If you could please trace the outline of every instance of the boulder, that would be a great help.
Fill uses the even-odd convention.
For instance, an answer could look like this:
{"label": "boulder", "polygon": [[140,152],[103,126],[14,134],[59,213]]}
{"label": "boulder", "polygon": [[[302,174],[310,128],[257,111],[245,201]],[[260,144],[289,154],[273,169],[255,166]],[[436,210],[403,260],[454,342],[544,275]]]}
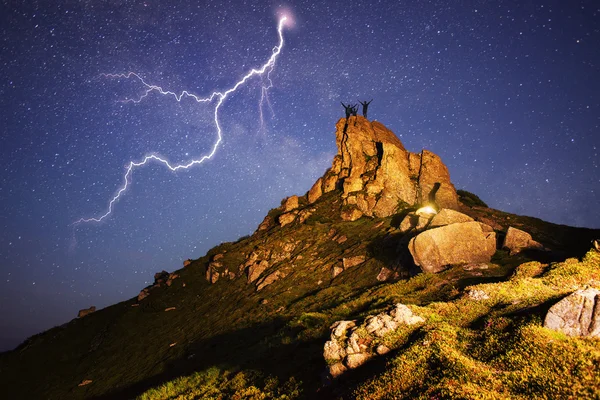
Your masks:
{"label": "boulder", "polygon": [[279,223],[282,227],[293,222],[294,221],[296,217],[296,213],[294,212],[288,212],[290,213],[285,213],[279,216],[278,221]]}
{"label": "boulder", "polygon": [[327,371],[330,376],[334,379],[338,377],[344,373],[348,369],[340,362],[334,364],[327,367],[328,371]]}
{"label": "boulder", "polygon": [[96,307],[94,306],[89,307],[91,308],[79,310],[78,314],[78,318],[81,318],[92,313],[96,311]]}
{"label": "boulder", "polygon": [[340,320],[342,321],[337,321],[330,327],[331,331],[331,335],[332,339],[345,337],[348,330],[349,329],[355,327],[356,325],[355,321],[348,321]]}
{"label": "boulder", "polygon": [[439,227],[455,223],[470,222],[474,219],[467,215],[451,209],[444,208],[440,210],[437,214],[433,216],[429,225],[429,228]]}
{"label": "boulder", "polygon": [[295,196],[291,196],[286,199],[285,200],[283,206],[283,211],[285,212],[289,212],[294,210],[298,208],[299,206],[299,200],[298,196],[294,195]]}
{"label": "boulder", "polygon": [[394,276],[394,272],[391,270],[383,266],[376,278],[378,281],[383,282],[387,281]]}
{"label": "boulder", "polygon": [[261,291],[263,289],[267,286],[282,278],[283,278],[288,275],[283,271],[281,270],[277,270],[257,282],[257,291]]}
{"label": "boulder", "polygon": [[544,327],[558,331],[570,336],[593,337],[600,337],[600,290],[592,288],[582,290],[578,290],[560,301],[550,308],[544,322]]}
{"label": "boulder", "polygon": [[324,348],[323,356],[325,360],[342,360],[346,355],[346,353],[342,346],[340,346],[337,340],[330,340],[325,343]]}
{"label": "boulder", "polygon": [[409,250],[416,265],[420,266],[423,271],[435,273],[443,270],[449,265],[473,263],[482,263],[489,262],[496,249],[496,239],[495,234],[490,227],[475,221],[460,223],[456,223],[428,230],[411,239],[409,243]]}
{"label": "boulder", "polygon": [[354,221],[358,219],[363,216],[363,214],[358,208],[354,207],[346,207],[342,210],[341,214],[341,218],[345,221]]}
{"label": "boulder", "polygon": [[542,250],[545,248],[540,243],[532,239],[531,235],[526,232],[513,227],[509,227],[506,234],[502,247],[504,249],[508,249],[511,255],[517,254],[524,250],[531,249]]}
{"label": "boulder", "polygon": [[170,274],[166,271],[162,271],[154,274],[154,283],[155,285],[159,285],[167,281],[169,277]]}
{"label": "boulder", "polygon": [[390,316],[394,318],[394,320],[400,324],[408,325],[412,325],[426,321],[421,317],[413,314],[413,313],[405,304],[397,303],[394,309],[390,312]]}
{"label": "boulder", "polygon": [[189,266],[191,264],[192,260],[190,259],[186,259],[185,261],[184,259],[183,266],[185,267]]}
{"label": "boulder", "polygon": [[322,185],[323,179],[319,178],[315,183],[310,190],[308,194],[308,202],[311,204],[318,200],[322,195],[323,193],[322,189]]}
{"label": "boulder", "polygon": [[346,357],[346,364],[348,368],[353,369],[358,367],[362,365],[366,362],[371,358],[372,358],[372,355],[368,353],[354,353],[356,354],[351,354]]}

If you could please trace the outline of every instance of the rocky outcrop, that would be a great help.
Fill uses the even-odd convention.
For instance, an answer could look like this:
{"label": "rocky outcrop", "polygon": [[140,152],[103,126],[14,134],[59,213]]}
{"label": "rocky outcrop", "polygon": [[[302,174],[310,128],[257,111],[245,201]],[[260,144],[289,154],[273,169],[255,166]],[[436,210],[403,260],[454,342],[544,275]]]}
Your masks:
{"label": "rocky outcrop", "polygon": [[578,290],[560,301],[550,308],[544,322],[544,327],[561,332],[569,336],[592,337],[600,337],[600,290],[590,288],[583,290]]}
{"label": "rocky outcrop", "polygon": [[137,301],[139,302],[149,296],[152,290],[158,288],[162,286],[171,286],[175,279],[179,278],[179,275],[175,273],[170,273],[164,270],[154,274],[154,283],[141,290],[137,297]]}
{"label": "rocky outcrop", "polygon": [[389,348],[382,343],[382,339],[388,334],[402,326],[419,324],[425,322],[422,317],[414,315],[410,309],[405,305],[399,303],[389,312],[384,312],[374,316],[368,316],[361,325],[357,326],[355,321],[338,321],[331,326],[330,340],[325,343],[323,355],[328,365],[325,375],[326,381],[337,378],[347,370],[357,368],[373,357],[390,352]]}
{"label": "rocky outcrop", "polygon": [[348,119],[341,118],[336,125],[336,141],[338,152],[333,161],[332,166],[313,186],[308,194],[309,203],[315,202],[321,195],[338,187],[343,190],[344,205],[353,207],[342,210],[344,220],[353,221],[363,215],[381,217],[389,216],[408,205],[420,204],[432,200],[440,207],[456,209],[458,205],[458,197],[452,184],[446,167],[438,156],[426,150],[416,153],[409,153],[398,138],[382,124],[375,121],[371,122],[361,116]]}
{"label": "rocky outcrop", "polygon": [[471,217],[467,215],[454,210],[444,208],[434,215],[428,227],[433,228],[452,224],[457,223],[468,222],[475,221]]}
{"label": "rocky outcrop", "polygon": [[489,262],[496,249],[496,236],[491,227],[477,222],[470,222],[456,223],[428,230],[411,239],[409,243],[409,250],[416,265],[420,266],[423,271],[435,273],[444,270],[448,265]]}
{"label": "rocky outcrop", "polygon": [[366,261],[366,255],[357,255],[359,256],[347,257],[342,258],[342,264],[340,265],[337,264],[333,266],[331,271],[332,273],[332,278],[334,278],[346,270],[353,267],[361,264]]}
{"label": "rocky outcrop", "polygon": [[504,249],[509,250],[511,256],[513,255],[529,249],[544,250],[544,246],[538,242],[533,240],[530,234],[524,231],[511,227],[509,227],[506,234],[502,247]]}
{"label": "rocky outcrop", "polygon": [[298,196],[294,195],[289,197],[284,200],[283,207],[283,211],[285,212],[289,212],[294,210],[298,208],[299,206],[299,200]]}
{"label": "rocky outcrop", "polygon": [[89,307],[91,308],[79,310],[78,314],[78,318],[81,318],[86,316],[96,311],[96,307],[94,306]]}

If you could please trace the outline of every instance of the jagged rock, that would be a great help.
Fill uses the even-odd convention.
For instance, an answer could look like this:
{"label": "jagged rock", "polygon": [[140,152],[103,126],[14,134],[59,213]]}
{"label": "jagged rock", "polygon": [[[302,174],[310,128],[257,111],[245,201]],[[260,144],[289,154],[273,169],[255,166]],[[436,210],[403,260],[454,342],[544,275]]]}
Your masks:
{"label": "jagged rock", "polygon": [[473,300],[480,301],[489,299],[490,297],[485,291],[477,289],[472,289],[467,292],[469,298]]}
{"label": "jagged rock", "polygon": [[[458,208],[458,197],[449,177],[447,169],[438,156],[425,150],[419,154],[409,153],[395,135],[379,122],[371,122],[359,116],[353,119],[356,123],[347,123],[345,118],[339,120],[336,126],[336,140],[338,151],[331,168],[325,175],[328,190],[335,186],[341,187],[343,191],[344,205],[356,205],[363,215],[381,217],[390,216],[406,205],[418,204],[428,199],[434,187],[439,186],[435,200],[439,206],[449,208]],[[350,214],[346,209],[344,213],[346,217]],[[338,180],[334,185],[333,176]]]}
{"label": "jagged rock", "polygon": [[425,229],[428,225],[431,219],[431,215],[418,215],[414,212],[410,212],[405,216],[400,225],[399,229],[401,233],[406,233],[412,230],[419,232]]}
{"label": "jagged rock", "polygon": [[296,209],[299,207],[299,200],[298,196],[294,195],[295,196],[291,196],[286,199],[283,205],[283,211],[287,213]]}
{"label": "jagged rock", "polygon": [[311,204],[318,200],[322,195],[323,193],[322,189],[322,185],[323,179],[319,178],[315,183],[310,190],[308,194],[308,202]]}
{"label": "jagged rock", "polygon": [[212,284],[216,283],[220,277],[220,273],[219,269],[223,265],[219,262],[211,261],[207,267],[206,274],[206,280]]}
{"label": "jagged rock", "polygon": [[394,318],[394,320],[400,324],[412,325],[423,322],[425,320],[421,317],[413,314],[411,310],[405,304],[397,303],[395,308],[390,312],[390,316]]}
{"label": "jagged rock", "polygon": [[366,323],[366,329],[369,334],[373,334],[378,337],[382,337],[389,332],[398,328],[398,324],[393,317],[385,313],[381,313],[380,315],[368,317],[365,321]]}
{"label": "jagged rock", "polygon": [[331,333],[332,340],[336,338],[341,338],[345,336],[348,329],[355,327],[356,325],[355,321],[346,321],[342,320],[340,321],[336,321],[330,328],[332,332]]}
{"label": "jagged rock", "polygon": [[345,270],[355,266],[361,264],[365,262],[366,258],[364,255],[358,255],[360,256],[356,256],[347,258],[343,258],[342,262],[344,271]]}
{"label": "jagged rock", "polygon": [[372,355],[367,353],[354,353],[356,354],[351,354],[346,357],[346,364],[348,368],[353,369],[358,367],[362,365],[366,362],[371,358],[372,358]]}
{"label": "jagged rock", "polygon": [[531,249],[543,250],[545,248],[538,241],[533,240],[530,234],[526,232],[513,227],[509,227],[506,234],[502,247],[503,249],[507,249],[510,251],[510,255],[514,255],[524,250]]}
{"label": "jagged rock", "polygon": [[296,217],[296,213],[294,212],[291,212],[287,213],[280,215],[278,219],[280,226],[282,226],[282,227],[293,222],[294,221]]}
{"label": "jagged rock", "polygon": [[216,254],[213,258],[213,261],[217,261],[224,258],[224,254],[222,253],[218,253],[220,254]]}
{"label": "jagged rock", "polygon": [[141,290],[137,297],[137,300],[138,302],[149,296],[150,293],[148,288],[145,288]]}
{"label": "jagged rock", "polygon": [[165,281],[166,285],[170,287],[175,279],[179,277],[179,275],[175,273],[171,273],[168,278],[166,282]]}
{"label": "jagged rock", "polygon": [[323,356],[325,360],[342,360],[346,355],[346,353],[342,346],[340,346],[337,340],[330,340],[325,343],[324,348]]}
{"label": "jagged rock", "polygon": [[443,270],[449,265],[468,263],[474,263],[489,262],[496,249],[496,236],[492,229],[478,222],[471,222],[457,223],[428,230],[411,239],[409,243],[409,250],[416,265],[420,266],[423,271],[436,273]]}
{"label": "jagged rock", "polygon": [[387,281],[388,280],[393,277],[394,273],[393,271],[383,266],[376,278],[378,281],[383,282]]}
{"label": "jagged rock", "polygon": [[298,222],[302,224],[303,223],[311,216],[314,211],[314,209],[311,210],[307,209],[302,209],[298,214]]}
{"label": "jagged rock", "polygon": [[334,379],[338,377],[344,373],[348,369],[340,362],[328,366],[328,372],[330,376]]}
{"label": "jagged rock", "polygon": [[278,270],[268,275],[259,281],[257,283],[257,291],[261,291],[262,289],[278,280],[283,278],[288,275],[283,271],[281,270]]}
{"label": "jagged rock", "polygon": [[347,237],[344,235],[342,235],[338,237],[334,240],[339,244],[341,244],[345,242],[346,240],[347,242]]}
{"label": "jagged rock", "polygon": [[92,313],[96,311],[96,307],[94,306],[89,307],[91,308],[79,310],[78,314],[78,318],[81,318]]}
{"label": "jagged rock", "polygon": [[183,266],[185,267],[189,266],[191,264],[192,260],[190,259],[186,259],[185,261],[184,259]]}
{"label": "jagged rock", "polygon": [[467,215],[451,209],[444,208],[440,210],[437,214],[433,216],[429,225],[429,229],[436,227],[448,225],[458,223],[474,221],[471,217]]}
{"label": "jagged rock", "polygon": [[363,216],[363,213],[358,209],[354,207],[347,207],[341,211],[341,218],[346,221],[354,221],[358,219]]}
{"label": "jagged rock", "polygon": [[248,272],[248,283],[251,283],[258,279],[261,274],[269,267],[269,263],[265,260],[263,260],[258,263],[256,263],[250,266]]}
{"label": "jagged rock", "polygon": [[578,290],[560,301],[550,308],[544,322],[544,327],[561,332],[569,336],[600,337],[600,290],[591,288],[583,290]]}
{"label": "jagged rock", "polygon": [[336,265],[334,265],[331,270],[332,279],[336,277],[344,271],[344,268]]}
{"label": "jagged rock", "polygon": [[154,283],[155,285],[159,285],[165,282],[169,279],[169,275],[170,275],[168,272],[163,270],[163,271],[154,274]]}
{"label": "jagged rock", "polygon": [[269,215],[267,215],[258,227],[257,230],[258,231],[265,231],[270,229],[276,225],[274,219]]}

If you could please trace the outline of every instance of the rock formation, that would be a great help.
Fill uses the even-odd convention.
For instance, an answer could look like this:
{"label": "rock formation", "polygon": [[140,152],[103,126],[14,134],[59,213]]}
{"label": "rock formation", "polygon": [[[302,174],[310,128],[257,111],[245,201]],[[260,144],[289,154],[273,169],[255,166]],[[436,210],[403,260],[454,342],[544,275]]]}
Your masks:
{"label": "rock formation", "polygon": [[550,308],[544,322],[545,327],[562,332],[569,336],[600,337],[600,290],[591,288],[584,290],[578,290],[560,301]]}
{"label": "rock formation", "polygon": [[532,239],[530,234],[521,230],[511,227],[509,227],[506,234],[502,248],[509,250],[511,256],[527,249],[543,250],[545,248],[540,243]]}
{"label": "rock formation", "polygon": [[81,318],[92,313],[96,311],[96,307],[94,306],[89,307],[91,308],[79,310],[78,314],[78,318]]}
{"label": "rock formation", "polygon": [[331,167],[313,186],[308,194],[308,203],[313,203],[323,194],[338,188],[343,190],[344,207],[341,217],[346,220],[354,220],[363,215],[381,217],[390,216],[405,206],[426,203],[439,185],[434,201],[440,207],[458,209],[458,197],[455,189],[450,180],[448,170],[437,155],[426,150],[419,153],[408,152],[398,138],[382,124],[376,121],[371,122],[360,116],[350,118],[350,124],[344,117],[337,122],[336,141],[338,150]]}

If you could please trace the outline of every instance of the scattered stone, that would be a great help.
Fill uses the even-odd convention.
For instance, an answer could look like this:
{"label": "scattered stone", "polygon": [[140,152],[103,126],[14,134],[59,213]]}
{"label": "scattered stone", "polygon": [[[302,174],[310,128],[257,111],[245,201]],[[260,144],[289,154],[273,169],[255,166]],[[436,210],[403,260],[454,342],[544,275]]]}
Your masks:
{"label": "scattered stone", "polygon": [[288,212],[290,213],[285,213],[279,216],[278,221],[281,227],[282,227],[291,223],[295,220],[297,212]]}
{"label": "scattered stone", "polygon": [[363,214],[358,208],[352,207],[346,207],[341,213],[341,218],[345,221],[353,221],[358,220],[361,216],[362,218]]}
{"label": "scattered stone", "polygon": [[436,273],[444,270],[447,266],[468,263],[488,263],[496,250],[496,238],[494,232],[485,232],[480,222],[473,222],[456,223],[428,230],[411,239],[409,243],[409,250],[416,265],[420,266],[424,272]]}
{"label": "scattered stone", "polygon": [[176,307],[169,307],[164,310],[166,312],[174,310],[176,310]]}
{"label": "scattered stone", "polygon": [[260,303],[263,305],[265,305],[269,303],[270,302],[266,299],[262,299]]}
{"label": "scattered stone", "polygon": [[96,311],[96,307],[94,306],[89,307],[91,308],[79,310],[78,314],[78,318],[82,318]]}
{"label": "scattered stone", "polygon": [[185,261],[184,259],[183,266],[185,267],[189,266],[191,264],[192,260],[190,259],[186,259]]}
{"label": "scattered stone", "polygon": [[362,365],[369,360],[372,356],[372,355],[365,353],[354,353],[356,354],[351,354],[347,356],[346,360],[346,364],[348,368],[353,369],[358,367]]}
{"label": "scattered stone", "polygon": [[258,282],[256,286],[257,286],[257,291],[261,291],[263,289],[267,286],[282,278],[283,278],[288,275],[283,271],[281,270],[278,270],[268,275],[259,281]]}
{"label": "scattered stone", "polygon": [[356,256],[347,258],[343,258],[342,262],[343,264],[343,269],[345,270],[347,269],[363,263],[365,262],[366,258],[364,255],[358,255],[360,256]]}
{"label": "scattered stone", "polygon": [[394,274],[395,273],[391,270],[383,266],[376,278],[378,281],[383,282],[388,281]]}
{"label": "scattered stone", "polygon": [[437,214],[433,216],[429,225],[429,228],[431,228],[453,224],[458,223],[474,221],[471,217],[465,214],[449,209],[445,208],[440,210]]}
{"label": "scattered stone", "polygon": [[345,337],[346,335],[347,330],[356,326],[355,321],[346,321],[342,320],[334,323],[330,328],[332,331],[331,335],[332,339]]}
{"label": "scattered stone", "polygon": [[159,285],[165,282],[169,279],[169,275],[170,275],[168,272],[163,270],[163,271],[154,274],[154,283],[155,285]]}
{"label": "scattered stone", "polygon": [[328,372],[330,376],[334,379],[338,377],[348,370],[347,369],[341,362],[339,362],[328,366]]}
{"label": "scattered stone", "polygon": [[174,347],[177,343],[178,342],[174,342],[169,345],[170,348]]}
{"label": "scattered stone", "polygon": [[414,315],[411,310],[407,306],[397,302],[395,309],[390,312],[390,316],[392,316],[395,321],[401,324],[412,325],[424,322],[424,318]]}
{"label": "scattered stone", "polygon": [[544,322],[544,327],[561,332],[569,336],[593,337],[600,337],[600,290],[592,288],[578,290],[564,298],[550,308]]}
{"label": "scattered stone", "polygon": [[166,285],[170,287],[172,284],[173,280],[179,277],[179,275],[175,273],[171,273],[168,278],[166,282],[165,281]]}
{"label": "scattered stone", "polygon": [[82,381],[77,385],[80,387],[85,386],[92,383],[94,381],[87,379]]}
{"label": "scattered stone", "polygon": [[342,236],[336,237],[338,238],[334,240],[339,244],[341,244],[347,241],[347,237],[344,235],[340,235]]}
{"label": "scattered stone", "polygon": [[145,288],[138,294],[137,299],[138,302],[149,296],[149,289],[147,288]]}
{"label": "scattered stone", "polygon": [[477,289],[472,289],[467,292],[469,298],[476,301],[480,301],[489,299],[490,297],[485,291]]}
{"label": "scattered stone", "polygon": [[336,277],[344,271],[344,268],[340,266],[334,265],[332,268],[331,272],[332,278],[334,278]]}
{"label": "scattered stone", "polygon": [[539,250],[544,250],[544,247],[538,242],[532,239],[531,235],[524,231],[511,227],[509,227],[506,234],[502,248],[510,251],[510,255],[513,255],[519,253],[524,250],[532,249]]}
{"label": "scattered stone", "polygon": [[213,258],[213,261],[217,261],[222,259],[224,258],[224,254],[222,253],[218,253],[220,254],[216,254]]}
{"label": "scattered stone", "polygon": [[269,267],[269,263],[265,260],[263,260],[258,263],[256,263],[250,266],[248,272],[248,283],[251,283],[257,280],[264,271]]}
{"label": "scattered stone", "polygon": [[383,355],[388,353],[392,350],[386,346],[382,344],[379,344],[376,349],[376,353],[379,355]]}

